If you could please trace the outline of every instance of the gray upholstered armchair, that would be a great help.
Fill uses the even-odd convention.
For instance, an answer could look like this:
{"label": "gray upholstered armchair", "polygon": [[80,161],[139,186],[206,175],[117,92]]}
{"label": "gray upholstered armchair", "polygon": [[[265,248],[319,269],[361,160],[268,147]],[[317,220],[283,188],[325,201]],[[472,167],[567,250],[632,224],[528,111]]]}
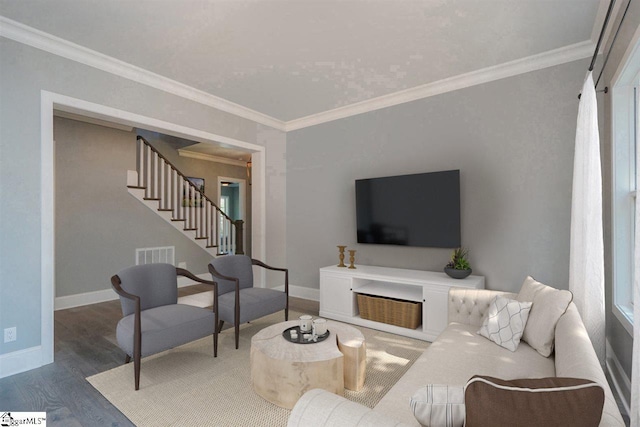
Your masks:
{"label": "gray upholstered armchair", "polygon": [[[151,264],[131,267],[123,270],[111,278],[113,288],[120,297],[124,317],[118,322],[116,333],[118,345],[126,354],[125,363],[129,363],[132,356],[134,360],[135,390],[139,390],[141,357],[148,356],[213,334],[214,350],[214,357],[217,357],[217,326],[218,321],[217,298],[217,284],[212,281],[202,280],[188,271],[169,264]],[[213,310],[177,303],[177,275],[185,276],[195,281],[212,286],[214,293]]]}
{"label": "gray upholstered armchair", "polygon": [[[212,260],[209,265],[209,270],[213,278],[218,284],[219,299],[218,303],[220,320],[218,330],[219,332],[225,321],[235,325],[235,346],[238,350],[239,342],[239,325],[281,310],[285,310],[285,320],[288,320],[288,269],[273,267],[244,255],[226,255]],[[266,288],[253,287],[253,264],[271,270],[284,272],[284,292]]]}

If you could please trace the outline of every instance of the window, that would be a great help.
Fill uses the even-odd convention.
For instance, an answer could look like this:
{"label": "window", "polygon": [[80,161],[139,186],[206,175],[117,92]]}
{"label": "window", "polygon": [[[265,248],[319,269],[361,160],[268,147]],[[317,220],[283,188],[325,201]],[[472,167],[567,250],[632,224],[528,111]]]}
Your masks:
{"label": "window", "polygon": [[220,199],[220,208],[225,214],[229,215],[228,209],[229,201],[229,196],[221,196]]}
{"label": "window", "polygon": [[[219,217],[219,228],[220,232],[219,233],[222,244],[228,240],[230,236],[231,231],[224,217],[221,214]],[[229,215],[229,196],[220,196],[220,209],[227,215]]]}
{"label": "window", "polygon": [[613,166],[612,211],[613,227],[613,309],[614,313],[629,333],[633,335],[633,304],[635,227],[636,215],[640,214],[636,209],[637,187],[638,137],[640,133],[640,44],[637,44],[620,72],[612,91],[613,110],[613,149],[612,156]]}

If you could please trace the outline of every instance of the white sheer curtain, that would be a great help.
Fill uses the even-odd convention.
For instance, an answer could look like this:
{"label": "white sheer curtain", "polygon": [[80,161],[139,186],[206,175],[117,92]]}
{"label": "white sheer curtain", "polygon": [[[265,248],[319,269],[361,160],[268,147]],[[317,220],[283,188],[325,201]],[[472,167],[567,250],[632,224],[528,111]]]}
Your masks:
{"label": "white sheer curtain", "polygon": [[[631,427],[640,427],[640,193],[640,155],[636,153],[636,190],[635,219],[634,278],[633,290],[634,294],[634,310],[633,343],[631,393],[631,412],[630,417],[631,423]],[[637,121],[639,128],[636,132],[640,131],[640,120]]]}
{"label": "white sheer curtain", "polygon": [[604,266],[604,256],[602,214],[602,189],[601,166],[596,94],[592,74],[588,72],[582,89],[578,112],[575,147],[571,219],[570,260],[569,288],[574,296],[574,301],[580,313],[601,364],[604,364],[605,352]]}

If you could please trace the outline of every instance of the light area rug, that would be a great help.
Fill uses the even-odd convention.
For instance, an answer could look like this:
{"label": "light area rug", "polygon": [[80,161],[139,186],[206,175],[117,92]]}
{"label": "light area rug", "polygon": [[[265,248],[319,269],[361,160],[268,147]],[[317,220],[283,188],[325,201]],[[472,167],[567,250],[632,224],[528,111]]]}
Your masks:
{"label": "light area rug", "polygon": [[[87,378],[92,385],[137,426],[286,426],[290,411],[269,403],[253,392],[250,379],[250,351],[251,337],[264,327],[284,321],[283,313],[277,313],[241,326],[239,350],[235,350],[233,329],[224,330],[219,335],[218,357],[213,359],[213,341],[212,336],[142,359],[140,391],[134,391],[133,362]],[[375,406],[378,402],[406,371],[430,343],[361,327],[357,327],[365,337],[367,348],[367,366],[365,386],[360,392],[345,390],[345,398],[370,407]],[[290,311],[290,319],[296,319],[301,313]]]}
{"label": "light area rug", "polygon": [[207,291],[177,298],[180,305],[181,304],[193,305],[194,306],[204,308],[213,306],[213,291]]}

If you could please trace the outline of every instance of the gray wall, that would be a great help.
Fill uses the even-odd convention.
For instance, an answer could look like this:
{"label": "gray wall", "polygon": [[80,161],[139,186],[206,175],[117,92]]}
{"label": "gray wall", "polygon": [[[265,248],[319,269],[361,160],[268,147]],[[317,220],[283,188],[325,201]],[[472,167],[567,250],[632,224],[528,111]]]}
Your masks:
{"label": "gray wall", "polygon": [[[286,178],[288,173],[286,161],[288,154],[287,134],[266,128],[258,137],[266,148],[267,168],[266,166],[267,183],[265,194],[267,204],[271,207],[267,213],[265,235],[265,239],[268,245],[268,255],[267,264],[278,267],[291,267],[287,255],[287,219],[288,215],[287,208]],[[284,286],[283,273],[269,270],[266,273],[266,282],[268,287]]]}
{"label": "gray wall", "polygon": [[[110,289],[110,277],[122,269],[135,264],[135,248],[175,246],[175,264],[185,261],[189,270],[196,274],[207,273],[207,265],[211,258],[209,254],[129,194],[126,188],[127,170],[136,170],[136,133],[55,117],[54,122],[54,138],[56,142],[56,204],[56,297],[72,295],[87,292]],[[166,156],[169,150],[165,149],[160,152]],[[217,165],[209,162],[212,170]]]}
{"label": "gray wall", "polygon": [[0,38],[0,178],[0,243],[0,329],[10,326],[18,327],[18,340],[11,343],[0,343],[0,355],[40,345],[41,329],[41,241],[40,237],[41,211],[41,173],[41,89],[208,132],[264,146],[267,151],[266,186],[278,196],[266,200],[266,228],[281,234],[266,243],[267,261],[284,259],[284,229],[279,218],[284,210],[285,190],[283,179],[285,172],[278,159],[284,157],[284,133],[215,109],[45,52],[4,38]]}
{"label": "gray wall", "polygon": [[[612,191],[612,110],[611,95],[602,97],[603,102],[599,102],[599,114],[605,118],[600,121],[601,150],[603,170],[604,203],[605,261],[606,319],[607,324],[606,337],[627,376],[631,379],[633,343],[632,337],[621,324],[612,311],[613,293],[612,246],[611,236],[612,232],[611,211]],[[632,2],[611,54],[601,82],[598,87],[602,88],[608,86],[611,90],[613,77],[618,68],[624,65],[622,62],[623,56],[630,45],[632,38],[640,23],[640,5],[636,2]],[[611,28],[619,28],[620,14]],[[601,66],[599,62],[595,68],[595,72],[600,72]],[[625,1],[622,6],[627,6]]]}
{"label": "gray wall", "polygon": [[462,244],[470,249],[470,260],[475,274],[485,275],[487,288],[518,291],[527,274],[560,289],[568,288],[569,232],[573,157],[578,93],[589,61],[579,61],[291,132],[287,136],[287,252],[292,284],[318,288],[318,267],[335,264],[338,260],[336,245],[343,244],[357,250],[356,263],[394,267],[441,271],[450,256],[450,250],[442,249],[356,244],[354,179],[456,169],[461,171]]}

